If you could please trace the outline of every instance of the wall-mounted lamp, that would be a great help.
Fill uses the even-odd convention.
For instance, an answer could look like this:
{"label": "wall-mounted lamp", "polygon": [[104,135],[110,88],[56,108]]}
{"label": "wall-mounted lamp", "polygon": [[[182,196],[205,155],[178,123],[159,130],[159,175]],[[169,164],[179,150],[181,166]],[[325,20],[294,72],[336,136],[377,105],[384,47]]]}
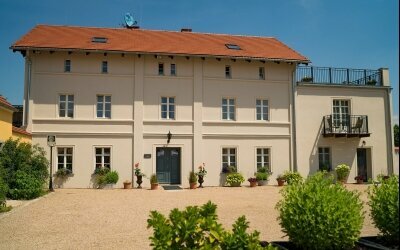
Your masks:
{"label": "wall-mounted lamp", "polygon": [[362,142],[362,146],[363,148],[366,144],[366,141],[363,140]]}
{"label": "wall-mounted lamp", "polygon": [[169,131],[167,135],[167,144],[169,144],[172,136],[171,132]]}

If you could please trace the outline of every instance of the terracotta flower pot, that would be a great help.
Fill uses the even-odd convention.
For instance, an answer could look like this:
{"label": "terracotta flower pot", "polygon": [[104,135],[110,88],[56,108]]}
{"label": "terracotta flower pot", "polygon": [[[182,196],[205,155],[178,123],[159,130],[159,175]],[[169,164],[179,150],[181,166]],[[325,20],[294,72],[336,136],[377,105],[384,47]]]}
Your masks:
{"label": "terracotta flower pot", "polygon": [[285,180],[278,179],[277,182],[278,182],[278,186],[284,186]]}
{"label": "terracotta flower pot", "polygon": [[256,187],[257,186],[257,182],[250,182],[250,187]]}
{"label": "terracotta flower pot", "polygon": [[190,183],[190,189],[196,189],[197,187],[197,183]]}
{"label": "terracotta flower pot", "polygon": [[130,182],[124,182],[123,185],[124,185],[124,189],[130,189],[131,188],[131,184],[133,183]]}
{"label": "terracotta flower pot", "polygon": [[357,184],[363,184],[364,181],[361,179],[357,179]]}
{"label": "terracotta flower pot", "polygon": [[158,183],[152,183],[151,186],[151,190],[157,190],[158,188]]}

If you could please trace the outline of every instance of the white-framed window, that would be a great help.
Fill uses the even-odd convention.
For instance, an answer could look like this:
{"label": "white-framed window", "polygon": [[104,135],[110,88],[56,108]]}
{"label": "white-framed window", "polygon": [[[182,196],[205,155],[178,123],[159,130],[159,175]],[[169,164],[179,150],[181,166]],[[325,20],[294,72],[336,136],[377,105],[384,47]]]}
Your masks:
{"label": "white-framed window", "polygon": [[71,60],[68,59],[64,61],[64,72],[71,72]]}
{"label": "white-framed window", "polygon": [[225,68],[225,78],[231,78],[231,66],[230,65],[226,65]]}
{"label": "white-framed window", "polygon": [[233,98],[222,98],[222,119],[225,120],[234,120],[236,119],[235,114],[235,99]]}
{"label": "white-framed window", "polygon": [[111,169],[111,148],[109,147],[95,147],[95,168],[107,168]]}
{"label": "white-framed window", "polygon": [[261,80],[265,80],[265,68],[263,67],[259,67],[259,79]]}
{"label": "white-framed window", "polygon": [[111,118],[111,96],[109,95],[97,95],[97,114],[97,118]]}
{"label": "white-framed window", "polygon": [[341,131],[346,132],[349,128],[348,129],[349,124],[350,106],[350,100],[336,99],[334,100],[333,101],[333,107],[332,122],[333,122],[332,126],[336,133]]}
{"label": "white-framed window", "polygon": [[164,119],[175,119],[175,97],[161,97],[161,118]]}
{"label": "white-framed window", "polygon": [[235,148],[222,148],[222,167],[233,166],[237,167],[237,149]]}
{"label": "white-framed window", "polygon": [[267,99],[256,99],[256,118],[257,120],[261,120],[268,121],[269,119],[269,104]]}
{"label": "white-framed window", "polygon": [[70,170],[72,173],[73,169],[73,148],[71,147],[58,147],[57,150],[57,169],[62,169],[64,168]]}
{"label": "white-framed window", "polygon": [[171,64],[170,73],[171,76],[176,76],[176,64]]}
{"label": "white-framed window", "polygon": [[164,75],[164,64],[163,63],[159,63],[158,66],[158,75]]}
{"label": "white-framed window", "polygon": [[266,167],[270,172],[271,170],[271,152],[270,148],[264,147],[263,148],[259,147],[261,148],[256,148],[256,163],[257,169],[261,168],[262,167]]}
{"label": "white-framed window", "polygon": [[74,95],[62,94],[60,94],[59,97],[59,117],[66,117],[73,118],[74,114]]}
{"label": "white-framed window", "polygon": [[102,71],[100,72],[104,73],[108,73],[108,62],[106,61],[102,61],[102,70],[101,68]]}
{"label": "white-framed window", "polygon": [[327,170],[327,171],[331,170],[331,163],[330,148],[328,147],[319,147],[318,150],[319,166],[319,170]]}

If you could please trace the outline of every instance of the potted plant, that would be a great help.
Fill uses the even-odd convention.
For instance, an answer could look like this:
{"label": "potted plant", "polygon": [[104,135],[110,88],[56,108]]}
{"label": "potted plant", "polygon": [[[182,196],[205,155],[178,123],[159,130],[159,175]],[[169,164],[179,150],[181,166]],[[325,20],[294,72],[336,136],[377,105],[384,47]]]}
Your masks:
{"label": "potted plant", "polygon": [[137,178],[137,179],[136,183],[138,184],[137,188],[140,189],[142,188],[141,185],[143,181],[142,180],[143,176],[144,178],[145,176],[144,172],[143,174],[139,166],[139,163],[135,163],[134,170],[134,174]]}
{"label": "potted plant", "polygon": [[304,82],[312,82],[313,80],[313,78],[308,76],[304,76],[306,77],[303,77],[301,81]]}
{"label": "potted plant", "polygon": [[281,174],[279,174],[276,179],[278,183],[278,186],[283,186],[285,182],[286,181],[284,176]]}
{"label": "potted plant", "polygon": [[255,175],[256,178],[259,186],[264,186],[268,184],[269,177],[272,175],[272,171],[271,173],[266,167],[260,167]]}
{"label": "potted plant", "polygon": [[358,184],[363,184],[364,180],[364,177],[362,175],[358,175],[353,179],[357,181],[355,182]]}
{"label": "potted plant", "polygon": [[151,190],[155,190],[158,189],[158,179],[156,174],[152,174],[150,178],[151,188]]}
{"label": "potted plant", "polygon": [[235,173],[237,172],[237,167],[235,166],[223,166],[222,171],[222,173],[226,174]]}
{"label": "potted plant", "polygon": [[336,166],[335,171],[337,175],[337,180],[341,183],[343,184],[346,183],[350,170],[350,167],[348,165],[344,164],[338,164],[340,165]]}
{"label": "potted plant", "polygon": [[367,81],[366,84],[366,85],[375,86],[377,82],[375,79],[371,79]]}
{"label": "potted plant", "polygon": [[132,182],[128,180],[126,180],[123,182],[124,188],[125,189],[130,189],[131,187]]}
{"label": "potted plant", "polygon": [[96,167],[93,174],[94,178],[94,183],[96,188],[103,188],[106,183],[105,182],[105,175],[110,172],[110,169],[106,167]]}
{"label": "potted plant", "polygon": [[204,163],[198,167],[199,171],[196,174],[197,178],[198,176],[198,181],[200,185],[199,184],[199,188],[203,188],[202,183],[203,185],[204,180],[204,176],[208,173],[207,172],[205,168],[205,163]]}
{"label": "potted plant", "polygon": [[66,168],[61,168],[57,170],[55,174],[56,177],[61,178],[65,178],[69,177],[72,173],[72,171]]}
{"label": "potted plant", "polygon": [[197,180],[197,176],[192,170],[189,175],[190,190],[191,189],[196,189],[197,182],[198,178]]}
{"label": "potted plant", "polygon": [[293,171],[284,171],[283,175],[283,179],[284,177],[286,183],[289,185],[303,181],[303,177],[297,172]]}
{"label": "potted plant", "polygon": [[240,173],[231,173],[227,175],[226,182],[232,187],[240,187],[241,185],[245,180],[242,174]]}
{"label": "potted plant", "polygon": [[257,178],[255,177],[250,177],[249,179],[248,177],[249,184],[250,182],[250,187],[256,187],[257,185]]}
{"label": "potted plant", "polygon": [[104,177],[103,184],[105,189],[113,189],[114,185],[118,182],[119,178],[117,171],[110,171],[102,177]]}

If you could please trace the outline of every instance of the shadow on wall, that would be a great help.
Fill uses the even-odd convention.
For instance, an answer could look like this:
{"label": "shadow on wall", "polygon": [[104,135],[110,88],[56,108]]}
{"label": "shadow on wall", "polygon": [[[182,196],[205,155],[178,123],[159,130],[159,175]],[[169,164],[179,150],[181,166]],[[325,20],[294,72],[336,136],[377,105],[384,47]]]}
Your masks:
{"label": "shadow on wall", "polygon": [[226,182],[227,174],[223,173],[220,173],[219,186],[225,186],[226,184]]}

